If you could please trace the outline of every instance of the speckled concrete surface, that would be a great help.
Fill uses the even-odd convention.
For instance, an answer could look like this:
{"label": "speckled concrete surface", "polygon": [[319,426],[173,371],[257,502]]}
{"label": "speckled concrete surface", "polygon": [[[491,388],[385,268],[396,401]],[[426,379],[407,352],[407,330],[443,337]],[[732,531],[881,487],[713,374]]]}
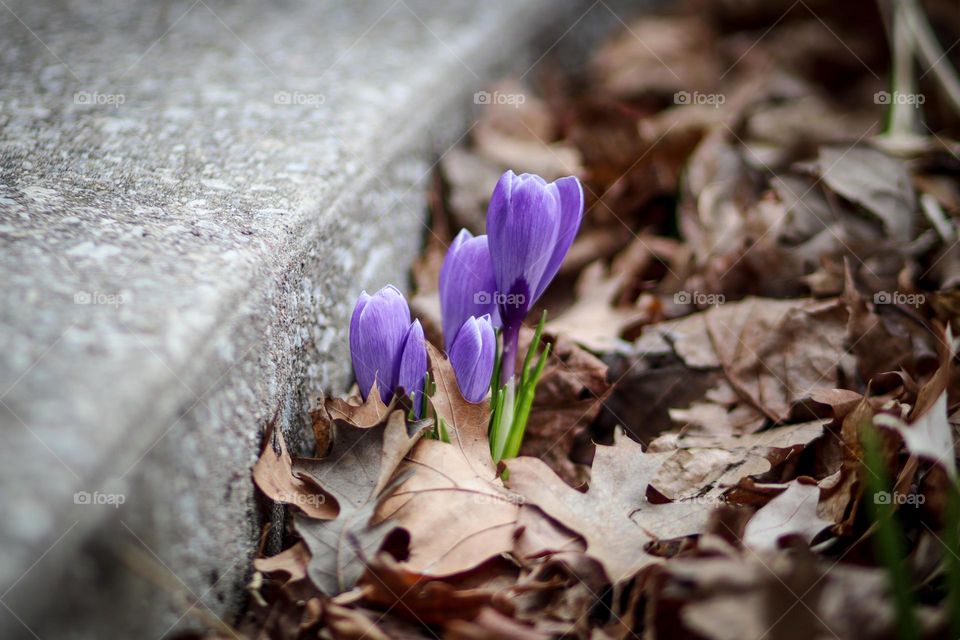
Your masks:
{"label": "speckled concrete surface", "polygon": [[539,56],[532,35],[566,30],[584,5],[540,0],[440,3],[412,0],[357,2],[47,2],[8,0],[0,10],[0,426],[0,637],[155,637],[190,620],[189,603],[228,619],[239,609],[260,520],[249,474],[266,422],[275,414],[296,441],[310,397],[323,389],[340,391],[349,378],[345,331],[353,300],[360,289],[407,283],[407,270],[422,241],[425,186],[431,164],[470,124],[473,94],[495,70],[524,69]]}

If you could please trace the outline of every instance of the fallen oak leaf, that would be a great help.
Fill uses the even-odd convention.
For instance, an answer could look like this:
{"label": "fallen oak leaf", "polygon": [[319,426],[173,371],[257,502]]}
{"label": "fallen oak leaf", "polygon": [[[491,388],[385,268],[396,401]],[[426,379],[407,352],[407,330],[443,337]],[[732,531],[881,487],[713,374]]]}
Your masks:
{"label": "fallen oak leaf", "polygon": [[492,608],[484,608],[476,617],[469,621],[460,620],[452,623],[446,636],[451,640],[547,640],[555,636],[529,627]]}
{"label": "fallen oak leaf", "polygon": [[[704,321],[713,346],[729,383],[740,396],[775,422],[786,419],[795,403],[808,398],[813,389],[825,381],[829,385],[837,379],[838,364],[844,352],[843,335],[847,313],[840,301],[829,300],[822,302],[809,301],[788,308],[770,324],[770,330],[757,336],[734,334],[716,308],[705,314]],[[750,308],[741,330],[752,334],[758,327],[754,322],[753,311],[765,316],[765,305],[758,305]]]}
{"label": "fallen oak leaf", "polygon": [[404,569],[434,576],[444,576],[469,570],[491,557],[508,552],[513,548],[513,535],[521,499],[503,486],[491,456],[488,438],[489,409],[486,403],[470,404],[460,394],[452,367],[448,359],[428,343],[427,347],[436,389],[431,402],[437,418],[445,420],[451,443],[425,439],[418,442],[399,471],[411,474],[377,509],[377,520],[391,518],[410,534],[409,558],[404,562]]}
{"label": "fallen oak leaf", "polygon": [[515,545],[511,555],[521,563],[529,564],[545,556],[554,556],[558,554],[582,554],[586,547],[584,542],[580,536],[564,527],[545,515],[539,508],[529,504],[522,504],[518,515],[515,533]]}
{"label": "fallen oak leaf", "polygon": [[348,423],[338,425],[332,449],[325,459],[298,459],[294,465],[301,476],[308,477],[334,499],[339,507],[337,519],[324,521],[302,516],[295,517],[294,525],[313,555],[308,568],[311,580],[328,595],[334,595],[352,587],[364,569],[357,551],[369,551],[379,546],[393,525],[383,520],[371,524],[371,518],[381,497],[388,492],[391,481],[397,482],[394,473],[401,460],[419,439],[430,421],[406,424],[403,411],[397,410],[378,425],[367,427],[354,426]]}
{"label": "fallen oak leaf", "polygon": [[835,532],[842,535],[848,533],[853,526],[866,483],[865,475],[867,471],[862,461],[861,429],[872,422],[874,414],[869,399],[852,392],[836,390],[832,393],[821,393],[813,395],[815,401],[831,405],[840,424],[839,433],[833,434],[835,444],[840,448],[840,466],[838,470],[820,482],[821,493],[818,508],[819,516],[835,523]]}
{"label": "fallen oak leaf", "polygon": [[342,398],[336,397],[325,399],[322,406],[328,418],[332,424],[347,424],[351,426],[362,428],[368,428],[382,423],[389,413],[393,405],[387,405],[381,400],[376,380],[373,385],[365,402],[357,395]]}
{"label": "fallen oak leaf", "polygon": [[[591,611],[598,607],[610,609],[599,594],[608,593],[609,581],[603,568],[599,561],[580,552],[569,552],[551,555],[533,567],[521,580],[514,589],[516,595],[513,599],[517,606],[516,617],[521,620],[535,623],[537,629],[551,633],[551,637],[586,637],[590,635],[588,618]],[[620,608],[613,603],[614,612]]]}
{"label": "fallen oak leaf", "polygon": [[796,455],[824,433],[824,420],[777,427],[759,433],[740,436],[722,436],[687,434],[666,434],[651,442],[647,452],[671,452],[651,482],[658,492],[673,501],[695,497],[720,499],[721,494],[730,486],[737,484],[742,478],[766,473],[792,455]]}
{"label": "fallen oak leaf", "polygon": [[[295,594],[288,593],[285,586],[283,590],[275,590],[267,594],[269,600],[259,603],[262,609],[244,616],[240,628],[221,635],[204,635],[201,640],[225,640],[241,638],[275,638],[279,640],[298,640],[302,638],[315,637],[321,623],[324,605],[324,600],[316,595],[315,589],[311,594]],[[186,640],[186,636],[179,634],[175,637]]]}
{"label": "fallen oak leaf", "polygon": [[951,477],[956,478],[957,471],[952,432],[947,413],[947,393],[944,389],[930,408],[907,426],[898,429],[904,438],[908,450],[917,455],[941,464],[945,467]]}
{"label": "fallen oak leaf", "polygon": [[[654,621],[654,637],[693,637],[714,640],[740,640],[747,638],[803,639],[808,638],[851,638],[877,640],[895,637],[894,609],[887,570],[882,567],[865,566],[823,557],[806,548],[795,546],[788,550],[769,552],[750,552],[729,556],[708,556],[677,558],[666,564],[646,586],[647,620]],[[931,606],[917,605],[918,637],[945,637],[942,616],[935,616]]]}
{"label": "fallen oak leaf", "polygon": [[393,406],[393,402],[388,406],[381,401],[376,379],[366,400],[361,399],[356,384],[348,397],[327,397],[322,399],[318,406],[310,411],[310,419],[315,441],[315,456],[324,457],[333,439],[333,431],[336,424],[344,424],[360,427],[370,427],[382,422]]}
{"label": "fallen oak leaf", "polygon": [[323,614],[322,618],[325,626],[332,632],[333,637],[339,640],[391,640],[390,636],[385,633],[379,626],[379,618],[376,623],[363,611],[338,604],[328,600],[323,605]]}
{"label": "fallen oak leaf", "polygon": [[876,425],[894,429],[901,435],[909,452],[942,465],[952,479],[957,477],[957,470],[952,429],[948,416],[948,387],[951,379],[952,361],[958,345],[952,336],[951,330],[947,328],[941,341],[940,366],[928,382],[920,388],[916,403],[906,420],[886,413],[878,414],[874,419]]}
{"label": "fallen oak leaf", "polygon": [[[680,319],[647,326],[634,348],[661,352],[667,346],[692,370],[719,370],[724,375],[717,386],[708,391],[704,402],[690,404],[698,411],[682,412],[671,410],[671,418],[682,419],[704,431],[742,433],[758,431],[766,421],[779,422],[788,419],[795,404],[807,399],[816,388],[836,386],[840,364],[845,353],[844,343],[848,311],[840,300],[780,300],[749,297],[741,301],[721,305]],[[748,413],[735,423],[722,421],[729,428],[715,429],[716,420],[735,414],[742,409]],[[714,405],[715,411],[705,410]]]}
{"label": "fallen oak leaf", "polygon": [[[593,450],[586,431],[599,413],[613,386],[607,380],[608,365],[564,336],[548,337],[552,344],[546,366],[539,381],[520,452],[521,456],[539,456],[571,486],[579,486],[587,483],[589,458]],[[525,353],[534,332],[524,329],[521,334],[520,351]]]}
{"label": "fallen oak leaf", "polygon": [[254,560],[254,569],[268,576],[283,575],[287,576],[284,582],[291,583],[304,579],[307,575],[307,569],[311,556],[309,549],[302,540],[278,554],[267,558],[258,558]]}
{"label": "fallen oak leaf", "polygon": [[652,504],[645,498],[650,483],[670,453],[643,453],[641,445],[618,433],[612,446],[597,445],[589,491],[582,493],[568,486],[538,458],[523,457],[508,461],[509,487],[566,527],[582,536],[587,542],[586,554],[600,561],[612,583],[627,580],[644,568],[662,560],[644,551],[646,545],[658,539],[667,539],[700,533],[706,524],[711,505],[688,502]]}
{"label": "fallen oak leaf", "polygon": [[428,342],[427,349],[436,390],[430,401],[438,419],[442,419],[451,431],[451,444],[458,448],[465,459],[479,464],[478,474],[496,476],[496,468],[489,453],[488,426],[490,414],[488,405],[484,402],[474,404],[465,400],[460,392],[455,373],[449,359]]}
{"label": "fallen oak leaf", "polygon": [[671,422],[683,425],[684,430],[693,430],[721,434],[729,434],[752,433],[763,427],[766,416],[751,403],[741,402],[739,396],[731,400],[719,401],[709,396],[722,395],[736,396],[727,380],[722,380],[717,386],[708,391],[704,401],[692,401],[686,409],[669,408],[667,412]]}
{"label": "fallen oak leaf", "polygon": [[550,333],[568,337],[588,350],[597,353],[624,352],[629,349],[628,343],[621,337],[624,331],[651,318],[650,310],[638,306],[614,307],[615,300],[626,279],[625,273],[606,275],[602,260],[598,260],[584,269],[576,285],[577,302],[558,317],[548,322],[546,326]]}
{"label": "fallen oak leaf", "polygon": [[253,470],[253,480],[265,495],[275,502],[291,505],[312,518],[327,520],[335,518],[337,514],[337,506],[328,502],[322,489],[308,477],[293,470],[293,461],[288,451],[281,430],[275,428],[276,423],[272,422],[267,429],[264,449]]}
{"label": "fallen oak leaf", "polygon": [[[681,637],[693,635],[714,640],[730,640],[748,638],[761,638],[765,629],[762,613],[764,604],[762,594],[756,592],[756,585],[763,585],[763,566],[761,560],[750,557],[745,560],[720,556],[713,557],[679,558],[665,565],[644,587],[648,599],[647,614],[656,636],[679,633]],[[681,585],[683,590],[676,589]]]}
{"label": "fallen oak leaf", "polygon": [[780,540],[786,536],[798,536],[809,544],[816,535],[834,523],[819,518],[817,512],[820,490],[816,484],[808,484],[795,480],[790,482],[785,490],[760,509],[746,524],[743,541],[746,546],[759,551],[776,549]]}
{"label": "fallen oak leaf", "polygon": [[818,403],[830,406],[836,419],[842,419],[856,408],[862,400],[863,396],[859,393],[845,389],[824,389],[816,389],[811,394],[811,399]]}
{"label": "fallen oak leaf", "polygon": [[917,202],[909,174],[903,162],[883,152],[865,146],[843,147],[825,146],[820,148],[817,167],[824,184],[834,192],[850,201],[858,204],[878,218],[883,224],[888,236],[894,241],[909,242],[912,238],[913,228],[916,216]]}
{"label": "fallen oak leaf", "polygon": [[[918,337],[911,334],[900,314],[886,314],[882,316],[876,312],[877,305],[869,305],[857,289],[849,261],[844,262],[844,284],[843,299],[849,311],[847,326],[847,340],[856,359],[857,369],[862,379],[869,382],[885,373],[909,367],[917,353],[923,348]],[[926,331],[916,324],[918,331]]]}
{"label": "fallen oak leaf", "polygon": [[371,524],[377,505],[376,501],[371,500],[350,508],[348,513],[334,521],[321,521],[295,517],[294,528],[311,550],[312,557],[308,567],[308,574],[312,582],[325,594],[336,595],[353,588],[364,570],[363,553],[370,551],[376,551],[395,527],[394,523],[387,521]]}
{"label": "fallen oak leaf", "polygon": [[395,611],[400,615],[419,623],[443,625],[455,620],[471,620],[485,607],[495,605],[500,609],[510,609],[509,603],[497,590],[482,588],[463,588],[436,578],[408,570],[386,553],[381,553],[366,563],[366,570],[360,581],[364,600],[373,605]]}

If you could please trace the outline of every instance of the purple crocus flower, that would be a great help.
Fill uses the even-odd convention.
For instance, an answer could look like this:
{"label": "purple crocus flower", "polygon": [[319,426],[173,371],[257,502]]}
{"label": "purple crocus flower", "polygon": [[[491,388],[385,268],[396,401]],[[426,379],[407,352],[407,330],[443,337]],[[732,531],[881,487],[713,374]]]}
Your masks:
{"label": "purple crocus flower", "polygon": [[487,227],[489,246],[497,288],[497,300],[503,328],[503,354],[501,380],[505,382],[513,376],[520,327],[527,313],[543,293],[556,274],[579,229],[583,216],[584,198],[581,184],[576,177],[563,177],[549,184],[539,176],[528,174],[517,175],[509,170],[502,175],[495,188],[488,208]]}
{"label": "purple crocus flower", "polygon": [[419,321],[411,322],[409,307],[403,295],[393,285],[388,285],[372,295],[362,292],[357,302],[351,319],[349,338],[352,362],[362,397],[366,400],[376,380],[381,398],[387,404],[398,389],[416,394],[414,404],[417,415],[427,366],[427,356],[423,330]]}
{"label": "purple crocus flower", "polygon": [[486,234],[475,237],[466,229],[462,229],[448,249],[439,276],[439,289],[442,317],[442,325],[445,347],[449,351],[462,325],[471,317],[479,317],[489,314],[494,326],[499,326],[496,299],[496,283]]}
{"label": "purple crocus flower", "polygon": [[426,342],[422,326],[419,320],[415,320],[410,326],[404,340],[398,366],[397,378],[394,391],[402,389],[408,395],[413,393],[413,405],[415,418],[420,418],[422,400],[425,378],[427,370],[427,359]]}
{"label": "purple crocus flower", "polygon": [[454,370],[461,393],[466,400],[473,403],[479,403],[486,397],[491,381],[495,362],[496,336],[490,315],[485,315],[479,318],[471,316],[462,325],[448,351],[449,357]]}

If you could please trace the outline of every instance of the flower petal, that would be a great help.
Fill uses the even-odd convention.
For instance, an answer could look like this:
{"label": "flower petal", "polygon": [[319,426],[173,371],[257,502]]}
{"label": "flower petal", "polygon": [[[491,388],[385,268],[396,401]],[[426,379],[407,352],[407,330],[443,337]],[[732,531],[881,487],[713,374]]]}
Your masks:
{"label": "flower petal", "polygon": [[489,389],[494,366],[496,343],[496,337],[490,316],[486,314],[479,319],[471,317],[463,324],[449,351],[449,357],[454,370],[461,393],[466,400],[473,403],[479,403],[485,398]]}
{"label": "flower petal", "polygon": [[471,316],[479,316],[496,313],[496,282],[494,276],[487,236],[483,235],[474,237],[465,228],[457,236],[449,248],[440,271],[439,290],[442,315],[442,324],[445,346],[449,348],[463,323]]}
{"label": "flower petal", "polygon": [[360,319],[363,311],[371,297],[363,290],[357,301],[351,318],[349,330],[349,342],[352,362],[356,378],[362,397],[366,399],[373,384],[375,371],[366,359],[365,354],[361,353],[361,338]]}
{"label": "flower petal", "polygon": [[365,399],[376,378],[382,400],[389,403],[396,381],[395,377],[403,340],[410,326],[410,312],[404,296],[393,285],[388,285],[369,297],[359,312],[356,322],[352,322],[351,353],[361,393]]}
{"label": "flower petal", "polygon": [[419,419],[425,377],[427,369],[427,354],[424,333],[420,321],[416,320],[411,324],[403,342],[402,350],[399,358],[395,389],[398,390],[402,389],[405,394],[414,394],[414,414]]}
{"label": "flower petal", "polygon": [[533,303],[541,296],[557,273],[580,227],[584,211],[584,197],[582,185],[576,177],[569,176],[556,180],[553,184],[557,190],[560,199],[558,232],[555,245],[545,270],[535,290],[533,297]]}
{"label": "flower petal", "polygon": [[[538,176],[527,174],[515,177],[508,170],[498,183],[488,209],[487,222],[490,251],[499,294],[499,308],[504,325],[522,321],[533,302],[533,295],[547,267],[556,244],[560,213],[560,196],[558,190]],[[510,194],[504,193],[509,188]]]}
{"label": "flower petal", "polygon": [[494,188],[488,207],[486,222],[486,229],[489,236],[491,228],[498,228],[502,227],[507,216],[508,216],[511,203],[513,183],[517,177],[512,170],[507,170],[500,178]]}

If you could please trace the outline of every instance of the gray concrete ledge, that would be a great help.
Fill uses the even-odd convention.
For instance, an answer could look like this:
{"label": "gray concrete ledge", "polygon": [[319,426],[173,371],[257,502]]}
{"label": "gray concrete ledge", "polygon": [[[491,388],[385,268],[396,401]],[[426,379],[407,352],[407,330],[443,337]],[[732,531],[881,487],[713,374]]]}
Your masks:
{"label": "gray concrete ledge", "polygon": [[186,612],[191,602],[227,620],[239,610],[260,524],[250,474],[265,423],[277,414],[286,432],[299,435],[310,398],[322,389],[341,390],[350,378],[345,329],[355,295],[390,282],[403,286],[424,234],[425,190],[431,163],[469,127],[474,93],[497,72],[526,69],[591,5],[541,0],[436,3],[419,0],[355,2],[45,2],[8,0],[0,10],[0,363],[0,545],[0,637],[11,638],[157,637],[192,620]]}

